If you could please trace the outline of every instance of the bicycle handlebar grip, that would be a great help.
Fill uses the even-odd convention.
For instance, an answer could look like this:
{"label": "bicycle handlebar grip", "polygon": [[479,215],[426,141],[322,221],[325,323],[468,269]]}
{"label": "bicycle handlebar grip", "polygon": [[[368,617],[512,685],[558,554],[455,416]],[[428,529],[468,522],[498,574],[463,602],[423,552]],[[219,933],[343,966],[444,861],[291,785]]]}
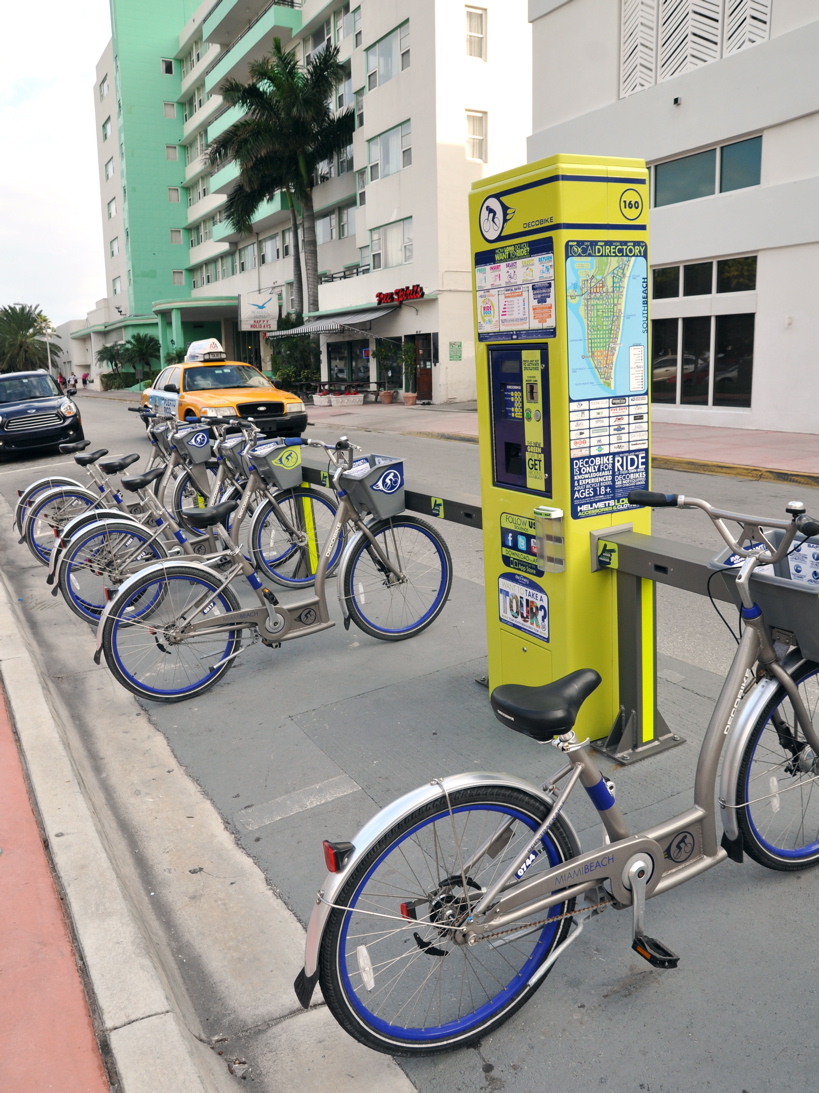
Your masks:
{"label": "bicycle handlebar grip", "polygon": [[346,437],[341,437],[335,445],[335,450],[349,450],[352,446],[349,441]]}
{"label": "bicycle handlebar grip", "polygon": [[808,539],[819,535],[819,522],[805,514],[796,518],[797,530]]}
{"label": "bicycle handlebar grip", "polygon": [[627,495],[627,499],[630,504],[646,506],[647,507],[676,507],[678,502],[678,495],[674,494],[664,494],[656,492],[644,490],[633,490]]}
{"label": "bicycle handlebar grip", "polygon": [[142,414],[148,412],[150,412],[147,407],[141,406],[131,406],[127,407],[128,412],[133,412]]}

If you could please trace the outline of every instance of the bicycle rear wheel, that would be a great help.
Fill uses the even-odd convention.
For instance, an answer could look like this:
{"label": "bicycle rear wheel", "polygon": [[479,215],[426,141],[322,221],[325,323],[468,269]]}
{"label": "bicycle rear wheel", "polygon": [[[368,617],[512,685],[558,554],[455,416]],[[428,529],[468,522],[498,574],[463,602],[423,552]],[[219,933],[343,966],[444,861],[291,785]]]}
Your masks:
{"label": "bicycle rear wheel", "polygon": [[[798,725],[791,702],[781,685],[773,693],[752,730],[740,764],[735,801],[744,850],[757,862],[767,867],[783,871],[799,870],[819,864],[819,757],[814,754]],[[819,664],[805,663],[794,676],[800,694],[814,725],[819,729]]]}
{"label": "bicycle rear wheel", "polygon": [[101,498],[80,487],[58,486],[34,498],[27,510],[23,528],[23,534],[26,544],[36,559],[44,565],[48,564],[56,536],[72,518],[98,506]]}
{"label": "bicycle rear wheel", "polygon": [[[230,587],[222,588],[220,578],[203,567],[180,562],[170,562],[132,579],[113,601],[103,623],[102,646],[108,667],[119,683],[138,696],[160,702],[174,702],[200,694],[212,687],[231,667],[233,655],[241,648],[241,629],[230,626],[219,628],[219,616],[239,609],[239,600]],[[212,633],[191,633],[187,626],[206,619],[213,622]]]}
{"label": "bicycle rear wheel", "polygon": [[83,490],[82,484],[71,478],[56,475],[37,480],[20,493],[15,507],[14,522],[19,534],[22,535],[26,512],[29,505],[36,496],[58,486],[75,486]]}
{"label": "bicycle rear wheel", "polygon": [[[313,584],[321,553],[327,542],[337,509],[336,502],[317,490],[305,486],[275,493],[276,502],[291,525],[300,533],[301,541],[295,543],[292,533],[282,523],[272,501],[265,501],[254,514],[250,529],[250,541],[254,564],[271,580],[286,587],[301,587]],[[339,535],[328,565],[327,576],[335,570],[340,560],[344,542],[343,530]]]}
{"label": "bicycle rear wheel", "polygon": [[412,516],[400,515],[370,525],[369,530],[396,572],[386,568],[366,537],[362,537],[353,551],[344,574],[344,593],[351,619],[366,633],[385,640],[402,640],[421,632],[437,618],[448,600],[452,579],[452,563],[447,544],[429,524]]}
{"label": "bicycle rear wheel", "polygon": [[[415,1055],[432,1054],[472,1044],[511,1016],[536,990],[546,975],[535,979],[537,970],[569,931],[570,919],[556,917],[574,908],[573,900],[522,918],[507,934],[469,946],[460,942],[453,927],[463,922],[493,879],[520,857],[550,807],[542,799],[512,787],[480,786],[450,794],[450,809],[445,798],[427,804],[389,829],[363,858],[337,896],[322,941],[319,964],[320,986],[332,1014],[350,1035],[373,1049],[392,1054]],[[526,880],[572,857],[578,850],[570,830],[558,816],[526,870]]]}
{"label": "bicycle rear wheel", "polygon": [[119,588],[130,576],[149,565],[169,556],[162,542],[152,538],[152,532],[137,523],[120,519],[102,521],[79,531],[68,544],[59,566],[58,585],[63,596],[72,611],[87,621],[96,623],[106,605],[106,589]]}

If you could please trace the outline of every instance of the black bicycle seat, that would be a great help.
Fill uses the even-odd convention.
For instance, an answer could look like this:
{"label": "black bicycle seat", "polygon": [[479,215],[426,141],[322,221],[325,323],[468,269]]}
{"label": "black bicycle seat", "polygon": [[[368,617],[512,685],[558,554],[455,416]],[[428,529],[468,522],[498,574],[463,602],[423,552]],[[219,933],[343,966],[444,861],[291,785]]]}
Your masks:
{"label": "black bicycle seat", "polygon": [[84,450],[89,447],[91,442],[86,439],[65,443],[59,445],[59,451],[63,454],[73,454]]}
{"label": "black bicycle seat", "polygon": [[514,684],[501,685],[494,690],[491,696],[491,705],[497,717],[508,727],[543,742],[568,731],[574,726],[579,711],[583,703],[602,681],[597,671],[590,669],[581,669],[548,684],[537,687]]}
{"label": "black bicycle seat", "polygon": [[182,515],[187,523],[193,527],[204,528],[223,522],[239,505],[239,499],[232,499],[214,506],[197,509],[182,509]]}
{"label": "black bicycle seat", "polygon": [[119,473],[137,461],[142,457],[138,454],[132,454],[125,456],[99,463],[99,467],[107,474],[112,474]]}
{"label": "black bicycle seat", "polygon": [[93,452],[83,455],[78,454],[74,456],[75,462],[80,466],[87,466],[95,462],[99,459],[108,454],[108,449],[100,449]]}
{"label": "black bicycle seat", "polygon": [[165,472],[165,468],[160,466],[152,469],[137,476],[122,477],[120,481],[123,488],[128,491],[135,492],[145,488],[162,476]]}

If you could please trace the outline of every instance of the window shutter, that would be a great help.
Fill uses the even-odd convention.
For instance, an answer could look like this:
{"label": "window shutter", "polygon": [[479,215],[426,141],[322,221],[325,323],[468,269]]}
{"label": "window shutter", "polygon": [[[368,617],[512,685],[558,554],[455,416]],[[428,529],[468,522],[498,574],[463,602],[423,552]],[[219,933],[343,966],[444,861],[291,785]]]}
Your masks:
{"label": "window shutter", "polygon": [[659,81],[666,80],[719,58],[720,51],[722,16],[722,0],[660,0],[659,55]]}
{"label": "window shutter", "polygon": [[723,55],[727,56],[748,47],[767,40],[769,36],[771,0],[726,0],[726,10],[724,32]]}
{"label": "window shutter", "polygon": [[621,36],[620,95],[624,97],[653,85],[655,81],[656,47],[656,0],[623,0],[622,9]]}

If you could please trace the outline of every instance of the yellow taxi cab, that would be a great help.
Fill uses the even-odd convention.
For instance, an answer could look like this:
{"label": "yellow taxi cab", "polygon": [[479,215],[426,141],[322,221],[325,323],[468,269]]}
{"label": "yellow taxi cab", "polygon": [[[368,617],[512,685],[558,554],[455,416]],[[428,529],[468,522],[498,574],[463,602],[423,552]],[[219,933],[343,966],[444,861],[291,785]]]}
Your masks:
{"label": "yellow taxi cab", "polygon": [[221,345],[215,338],[190,343],[184,362],[168,366],[142,394],[142,404],[167,414],[176,414],[177,418],[235,416],[253,419],[266,436],[300,437],[308,423],[304,404],[297,396],[277,388],[256,367],[240,362],[228,361]]}

